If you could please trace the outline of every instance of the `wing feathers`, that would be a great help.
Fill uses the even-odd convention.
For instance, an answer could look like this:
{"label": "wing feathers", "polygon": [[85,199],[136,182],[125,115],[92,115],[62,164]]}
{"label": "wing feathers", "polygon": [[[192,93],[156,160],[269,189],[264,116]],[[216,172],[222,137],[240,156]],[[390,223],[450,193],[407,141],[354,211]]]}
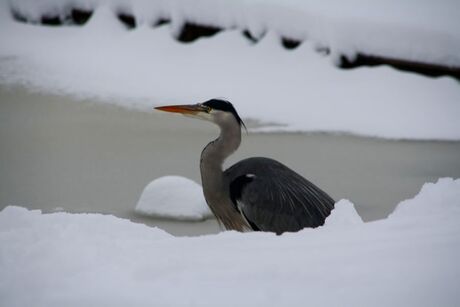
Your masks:
{"label": "wing feathers", "polygon": [[225,172],[229,180],[230,196],[237,210],[246,218],[253,229],[281,233],[287,231],[297,231],[305,227],[316,227],[324,224],[325,219],[330,213],[334,206],[334,200],[324,192],[313,184],[287,167],[277,161],[265,158],[250,158],[237,163]]}

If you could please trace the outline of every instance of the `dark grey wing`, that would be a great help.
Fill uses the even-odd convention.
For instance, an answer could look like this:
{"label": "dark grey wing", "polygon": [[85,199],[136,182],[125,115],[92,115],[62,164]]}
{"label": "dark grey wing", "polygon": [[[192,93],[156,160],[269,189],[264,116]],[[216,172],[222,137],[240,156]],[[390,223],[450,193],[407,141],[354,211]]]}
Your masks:
{"label": "dark grey wing", "polygon": [[270,231],[278,233],[297,231],[306,227],[316,227],[324,224],[326,218],[334,207],[334,200],[328,195],[312,183],[284,165],[274,160],[266,158],[248,158],[234,165],[224,172],[228,182],[230,196],[236,208],[245,218],[254,230]]}

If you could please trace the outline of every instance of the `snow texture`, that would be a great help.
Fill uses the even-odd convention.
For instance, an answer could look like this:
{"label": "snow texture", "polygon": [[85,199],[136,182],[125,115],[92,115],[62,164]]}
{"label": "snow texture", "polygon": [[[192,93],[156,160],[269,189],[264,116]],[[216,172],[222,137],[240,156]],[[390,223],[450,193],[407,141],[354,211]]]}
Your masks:
{"label": "snow texture", "polygon": [[[404,201],[399,204],[391,215],[391,219],[426,219],[430,220],[437,215],[443,215],[452,219],[456,219],[460,214],[460,180],[453,181],[451,178],[441,178],[436,184],[430,183],[425,184],[418,195],[413,199]],[[442,190],[447,188],[451,189],[446,193]],[[436,206],[431,205],[436,202]],[[447,212],[452,214],[444,214]]]}
{"label": "snow texture", "polygon": [[[266,127],[259,130],[312,131],[341,132],[386,138],[460,140],[460,87],[458,81],[450,77],[432,78],[398,71],[387,66],[342,70],[331,64],[340,53],[352,57],[358,52],[451,65],[460,64],[460,19],[456,17],[460,1],[383,1],[378,3],[359,0],[345,1],[206,1],[146,1],[50,0],[0,2],[0,63],[0,84],[22,84],[34,89],[93,98],[151,111],[153,105],[201,102],[213,97],[224,97],[230,100],[244,118],[253,118],[265,123],[277,123],[282,125]],[[65,14],[72,6],[94,10],[94,14],[84,26],[49,27],[22,23],[12,20],[9,7],[36,21],[45,12]],[[223,27],[227,29],[210,38],[202,38],[190,44],[179,43],[174,37],[186,21]],[[117,19],[116,12],[132,13],[138,26],[130,31]],[[279,44],[282,36],[305,40],[297,49],[288,51]],[[243,28],[249,29],[253,36],[262,38],[255,45],[240,34]],[[151,25],[162,18],[170,19],[172,24],[156,27]],[[329,56],[316,52],[326,47],[331,50]]]}
{"label": "snow texture", "polygon": [[199,24],[226,29],[248,30],[256,39],[268,32],[276,33],[281,37],[302,41],[307,38],[312,41],[319,47],[327,47],[333,55],[345,55],[352,59],[358,53],[437,64],[460,67],[460,35],[458,31],[460,24],[458,16],[460,5],[457,1],[448,0],[434,1],[425,0],[381,1],[350,0],[345,2],[333,0],[322,1],[308,0],[267,0],[263,1],[253,0],[200,0],[196,1],[182,0],[111,0],[15,0],[9,2],[11,9],[32,21],[39,22],[42,16],[67,16],[72,8],[92,10],[108,4],[113,11],[132,15],[138,25],[153,25],[160,20],[170,20],[172,24],[172,33],[177,35],[185,23]]}
{"label": "snow texture", "polygon": [[207,205],[203,195],[202,189],[200,185],[189,179],[178,176],[166,176],[157,179],[148,184],[142,193],[134,211],[140,214],[150,216],[171,218],[181,220],[199,221],[213,216]]}
{"label": "snow texture", "polygon": [[342,199],[336,203],[333,211],[332,211],[330,216],[326,219],[324,227],[335,227],[339,228],[344,227],[349,227],[355,225],[359,225],[363,223],[363,221],[355,209],[353,204],[348,200]]}
{"label": "snow texture", "polygon": [[7,306],[256,306],[458,306],[460,302],[458,289],[460,270],[458,263],[460,252],[460,181],[446,178],[434,184],[426,184],[418,195],[412,199],[401,203],[395,213],[385,220],[363,223],[358,222],[353,206],[347,201],[339,202],[326,226],[278,236],[270,233],[239,233],[231,231],[193,238],[179,238],[171,236],[160,230],[110,216],[95,214],[42,213],[18,207],[8,207],[0,212],[0,305]]}

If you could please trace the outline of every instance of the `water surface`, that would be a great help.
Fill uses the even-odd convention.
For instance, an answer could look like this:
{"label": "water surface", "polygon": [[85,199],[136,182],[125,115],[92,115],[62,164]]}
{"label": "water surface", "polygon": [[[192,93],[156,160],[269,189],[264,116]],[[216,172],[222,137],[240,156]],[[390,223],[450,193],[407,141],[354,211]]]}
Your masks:
{"label": "water surface", "polygon": [[[70,212],[90,212],[105,213],[160,227],[176,235],[193,235],[220,231],[215,220],[193,223],[154,219],[138,216],[132,211],[143,189],[152,179],[171,174],[184,176],[200,182],[199,159],[202,148],[219,133],[212,124],[166,113],[129,110],[116,106],[85,101],[66,96],[35,93],[21,88],[0,86],[0,208],[10,205],[19,205],[48,212],[58,208]],[[360,215],[367,221],[386,217],[400,201],[414,196],[425,182],[434,182],[440,177],[460,177],[460,142],[422,141],[396,141],[352,136],[315,133],[250,133],[244,136],[241,148],[229,159],[227,166],[249,156],[267,156],[281,161],[325,190],[335,199],[348,198],[355,204]]]}

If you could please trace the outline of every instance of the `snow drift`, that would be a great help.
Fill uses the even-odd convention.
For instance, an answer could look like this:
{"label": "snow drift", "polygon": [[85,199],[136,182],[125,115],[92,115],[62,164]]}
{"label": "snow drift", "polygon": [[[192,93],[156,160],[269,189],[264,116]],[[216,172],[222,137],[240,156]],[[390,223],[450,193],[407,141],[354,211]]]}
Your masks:
{"label": "snow drift", "polygon": [[458,306],[460,299],[458,288],[460,268],[457,264],[460,254],[460,179],[454,180],[445,178],[434,184],[426,184],[415,198],[401,203],[396,211],[388,219],[366,223],[360,222],[352,205],[346,201],[340,201],[324,227],[278,236],[268,233],[243,233],[229,232],[192,238],[175,238],[159,230],[110,216],[91,214],[43,213],[16,207],[6,207],[0,214],[0,302],[2,306],[68,306],[99,305],[124,306],[181,305],[185,306],[208,305],[233,306],[237,305],[258,306],[305,306],[305,302],[317,306]]}
{"label": "snow drift", "polygon": [[[351,56],[364,45],[377,51],[388,52],[447,64],[458,62],[459,38],[455,3],[391,1],[379,4],[355,1],[342,4],[329,2],[322,4],[308,2],[212,1],[132,1],[132,6],[123,1],[43,1],[11,1],[9,5],[33,19],[47,11],[63,14],[72,3],[95,10],[85,26],[54,27],[34,25],[16,22],[9,13],[9,9],[0,10],[0,84],[25,85],[30,88],[80,96],[150,110],[154,105],[199,102],[214,97],[224,97],[232,101],[243,118],[255,118],[264,123],[281,123],[263,130],[344,132],[386,138],[460,140],[460,87],[456,79],[445,77],[435,79],[398,71],[384,66],[343,71],[331,64],[331,58],[316,51],[324,41],[334,53],[344,53]],[[201,39],[191,44],[178,43],[171,35],[185,22],[199,19],[201,23],[232,28],[209,39]],[[296,37],[308,38],[297,49],[288,52],[280,45],[280,38],[289,32]],[[131,9],[138,23],[135,29],[127,30],[114,14],[119,9],[125,12]],[[236,26],[249,28],[254,35],[267,31],[255,45],[242,36]],[[150,23],[165,16],[173,19],[171,24],[153,28]]]}
{"label": "snow drift", "polygon": [[460,24],[457,14],[460,9],[459,3],[450,0],[436,1],[419,1],[415,0],[370,2],[362,0],[351,0],[345,2],[330,0],[326,1],[270,0],[261,1],[253,0],[202,0],[198,1],[178,0],[111,0],[16,0],[9,2],[10,9],[22,19],[37,23],[44,17],[60,19],[64,22],[74,8],[93,11],[104,5],[109,4],[114,13],[130,17],[137,26],[152,26],[163,20],[170,20],[172,24],[172,32],[176,37],[182,28],[187,23],[211,26],[223,29],[234,29],[247,30],[256,40],[268,32],[276,33],[281,37],[301,41],[308,39],[320,48],[327,48],[335,59],[342,54],[351,59],[358,53],[412,61],[460,67],[460,35],[458,31]]}

